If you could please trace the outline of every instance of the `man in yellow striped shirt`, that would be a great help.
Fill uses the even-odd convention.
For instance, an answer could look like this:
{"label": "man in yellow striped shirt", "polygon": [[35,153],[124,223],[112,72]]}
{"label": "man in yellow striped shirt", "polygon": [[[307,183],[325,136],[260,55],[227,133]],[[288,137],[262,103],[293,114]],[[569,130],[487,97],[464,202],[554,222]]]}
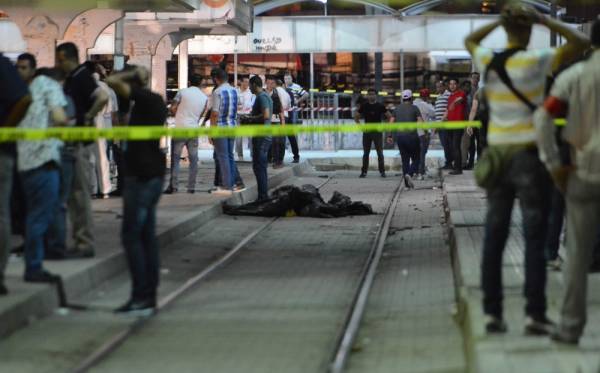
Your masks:
{"label": "man in yellow striped shirt", "polygon": [[[495,154],[502,160],[501,165],[493,170],[495,183],[487,188],[488,209],[486,219],[481,274],[482,272],[483,308],[487,318],[485,327],[488,333],[503,333],[508,328],[503,320],[502,255],[508,235],[514,198],[518,198],[521,206],[525,247],[525,275],[524,295],[526,299],[526,334],[543,335],[550,333],[555,325],[546,317],[546,268],[544,248],[551,182],[550,178],[538,156],[535,128],[533,124],[533,110],[543,102],[546,78],[562,64],[570,62],[585,50],[588,44],[584,36],[561,23],[541,15],[526,5],[513,3],[504,7],[500,19],[475,31],[465,39],[465,45],[473,57],[474,65],[484,74],[485,92],[488,99],[490,114],[487,155]],[[559,48],[527,50],[533,24],[543,25],[565,38],[568,42]],[[507,50],[498,54],[480,45],[481,41],[500,25],[504,28],[508,37]]]}

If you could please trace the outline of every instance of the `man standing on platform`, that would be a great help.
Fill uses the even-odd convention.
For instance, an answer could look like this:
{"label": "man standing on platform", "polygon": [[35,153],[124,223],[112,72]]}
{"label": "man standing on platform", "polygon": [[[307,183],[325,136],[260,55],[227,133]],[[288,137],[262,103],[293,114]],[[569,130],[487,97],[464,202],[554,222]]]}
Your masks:
{"label": "man standing on platform", "polygon": [[[508,236],[514,200],[518,196],[521,208],[525,247],[525,279],[524,294],[526,301],[525,311],[526,315],[525,334],[538,335],[547,334],[555,328],[546,315],[546,264],[544,251],[551,182],[549,175],[539,158],[536,143],[536,132],[533,121],[533,110],[543,102],[547,76],[562,64],[571,61],[582,53],[588,45],[584,36],[566,25],[541,15],[532,8],[522,4],[509,4],[503,9],[499,20],[479,28],[466,38],[465,45],[473,57],[473,61],[478,71],[485,71],[484,80],[490,113],[488,137],[488,146],[480,163],[484,162],[488,153],[505,166],[501,168],[489,167],[488,177],[493,181],[486,185],[488,209],[486,219],[481,269],[483,297],[483,308],[486,318],[485,327],[488,333],[504,333],[508,329],[503,319],[502,256]],[[545,26],[566,39],[566,43],[557,49],[549,48],[527,51],[533,24]],[[497,53],[480,45],[482,40],[499,27],[504,27],[508,37],[508,47],[505,51]]]}
{"label": "man standing on platform", "polygon": [[[249,76],[245,76],[241,78],[240,83],[239,95],[238,110],[238,115],[249,115],[252,110],[255,98],[255,95],[251,91],[249,87]],[[243,160],[243,146],[244,138],[238,136],[235,143],[236,152],[239,160]]]}
{"label": "man standing on platform", "polygon": [[[466,94],[458,88],[458,80],[454,78],[449,80],[449,88],[451,93],[448,99],[448,106],[445,114],[443,120],[452,121],[464,121],[466,116],[467,98]],[[453,175],[457,175],[462,174],[462,166],[461,145],[464,129],[454,129],[452,130],[447,130],[450,140],[449,142],[452,156],[453,170],[448,174]]]}
{"label": "man standing on platform", "polygon": [[[300,111],[308,101],[309,97],[309,93],[304,90],[303,87],[298,84],[293,82],[293,79],[290,73],[286,73],[284,77],[284,82],[288,92],[291,92],[293,97],[293,106],[291,114],[291,124],[301,124],[301,120]],[[293,154],[293,163],[298,163],[300,158],[297,137],[296,135],[290,135],[288,138]]]}
{"label": "man standing on platform", "polygon": [[[157,289],[159,284],[159,251],[155,229],[156,223],[156,207],[162,193],[162,188],[166,165],[166,157],[159,147],[159,139],[154,140],[128,141],[124,148],[125,175],[123,195],[123,216],[121,236],[127,259],[132,280],[131,298],[122,306],[116,309],[116,313],[144,316],[152,314],[156,306]],[[124,71],[111,76],[105,81],[121,98],[134,102],[128,126],[163,126],[166,121],[168,111],[162,97],[148,89],[149,72],[143,67],[128,66]]]}
{"label": "man standing on platform", "polygon": [[[371,87],[368,91],[367,102],[362,103],[356,112],[354,118],[356,123],[360,123],[361,115],[365,123],[381,123],[385,120],[390,121],[392,116],[383,104],[377,101],[377,91]],[[369,165],[369,158],[372,142],[375,146],[378,159],[378,167],[381,177],[386,177],[383,150],[383,134],[380,132],[363,132],[363,155],[362,168],[360,178],[365,178],[367,174]]]}
{"label": "man standing on platform", "polygon": [[[436,92],[438,95],[435,102],[435,120],[439,122],[443,120],[447,110],[448,104],[448,99],[451,93],[447,90],[447,86],[445,81],[440,81],[436,83]],[[445,161],[443,168],[447,170],[451,169],[452,161],[452,156],[451,149],[450,138],[448,130],[443,129],[438,131],[440,141],[443,148]]]}
{"label": "man standing on platform", "polygon": [[[592,54],[587,60],[574,65],[560,74],[555,81],[549,96],[542,107],[537,110],[535,117],[540,156],[559,190],[566,196],[567,228],[566,250],[567,254],[564,267],[565,295],[562,307],[560,326],[552,338],[557,341],[569,344],[577,344],[583,332],[587,319],[587,290],[588,270],[594,258],[594,243],[598,244],[598,228],[600,223],[600,20],[596,20],[592,28],[592,44],[594,48]],[[574,155],[571,160],[571,164],[563,164],[555,136],[556,130],[553,118],[562,118],[568,112],[566,125],[562,132],[562,137],[570,146]]]}
{"label": "man standing on platform", "polygon": [[[252,137],[252,159],[253,171],[257,180],[258,196],[257,200],[261,201],[268,198],[268,178],[267,174],[268,164],[268,153],[271,146],[271,136],[264,137]],[[257,76],[253,76],[250,80],[250,89],[255,96],[255,100],[252,111],[251,116],[252,121],[258,123],[262,123],[267,126],[271,124],[273,105],[271,97],[264,91],[262,79]]]}
{"label": "man standing on platform", "polygon": [[[4,37],[0,42],[0,128],[7,127],[16,127],[25,115],[31,103],[31,97],[26,84],[20,77],[14,66],[9,59],[2,55],[3,46],[8,39]],[[0,147],[0,297],[9,293],[4,282],[4,273],[10,251],[11,229],[11,197],[13,186],[16,155],[16,147],[14,143],[2,143]]]}
{"label": "man standing on platform", "polygon": [[[179,90],[174,100],[171,111],[175,113],[175,126],[178,128],[199,128],[200,120],[206,108],[208,99],[200,88],[201,84],[201,79],[195,75],[190,76],[190,87]],[[164,193],[169,194],[177,193],[178,189],[178,179],[181,153],[184,145],[188,151],[189,171],[187,187],[187,192],[191,194],[195,193],[195,188],[198,169],[198,137],[184,139],[172,139],[171,146],[171,165],[170,172],[171,174],[169,186]]]}

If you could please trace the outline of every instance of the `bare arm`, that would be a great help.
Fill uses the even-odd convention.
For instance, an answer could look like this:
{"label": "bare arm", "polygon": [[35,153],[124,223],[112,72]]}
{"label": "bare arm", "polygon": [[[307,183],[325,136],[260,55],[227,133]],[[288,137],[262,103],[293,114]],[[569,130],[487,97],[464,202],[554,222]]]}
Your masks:
{"label": "bare arm", "polygon": [[300,106],[298,105],[308,100],[309,98],[309,93],[307,92],[305,92],[298,100],[297,105]]}
{"label": "bare arm", "polygon": [[501,21],[497,20],[476,30],[465,38],[465,46],[472,56],[476,48],[480,45],[481,41],[491,33],[498,27],[501,25]]}
{"label": "bare arm", "polygon": [[567,40],[566,44],[558,48],[556,56],[553,62],[553,71],[557,71],[562,64],[572,62],[577,58],[582,55],[584,51],[590,47],[590,43],[586,36],[580,32],[567,26],[568,25],[548,17],[541,16],[539,23],[546,26],[552,31],[556,32]]}
{"label": "bare arm", "polygon": [[0,123],[0,126],[9,127],[16,127],[21,121],[25,116],[30,105],[32,100],[30,95],[24,96],[13,105],[12,109],[9,113],[4,123]]}
{"label": "bare arm", "polygon": [[114,90],[116,94],[122,97],[122,98],[129,99],[131,92],[131,88],[127,81],[132,78],[137,74],[137,70],[129,70],[131,71],[122,72],[113,74],[106,79],[106,83]]}
{"label": "bare arm", "polygon": [[86,124],[92,123],[93,119],[104,107],[108,103],[109,97],[105,91],[99,88],[93,93],[94,101],[91,107],[85,115]]}
{"label": "bare arm", "polygon": [[64,109],[61,107],[53,107],[50,111],[50,115],[52,120],[52,124],[55,128],[56,127],[66,126],[68,122],[68,119]]}

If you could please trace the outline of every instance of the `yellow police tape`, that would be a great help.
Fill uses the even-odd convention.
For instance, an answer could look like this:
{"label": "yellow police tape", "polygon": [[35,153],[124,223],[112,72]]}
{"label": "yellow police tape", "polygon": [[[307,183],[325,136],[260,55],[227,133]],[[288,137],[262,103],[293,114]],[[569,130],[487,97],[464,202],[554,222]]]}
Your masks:
{"label": "yellow police tape", "polygon": [[[338,125],[334,124],[320,125],[247,125],[232,127],[169,128],[162,126],[146,126],[116,127],[108,129],[99,129],[91,127],[57,127],[46,129],[9,128],[0,128],[0,142],[12,142],[20,140],[33,141],[56,138],[66,141],[89,141],[102,138],[120,140],[141,140],[158,139],[164,136],[175,138],[191,138],[205,136],[212,138],[237,137],[287,136],[305,133],[332,133],[336,132],[347,133],[370,132],[400,132],[434,129],[450,130],[470,127],[477,128],[481,127],[481,123],[477,121],[453,121],[451,122],[407,122],[385,123],[351,124]],[[556,124],[560,126],[566,123],[564,119],[557,119]]]}

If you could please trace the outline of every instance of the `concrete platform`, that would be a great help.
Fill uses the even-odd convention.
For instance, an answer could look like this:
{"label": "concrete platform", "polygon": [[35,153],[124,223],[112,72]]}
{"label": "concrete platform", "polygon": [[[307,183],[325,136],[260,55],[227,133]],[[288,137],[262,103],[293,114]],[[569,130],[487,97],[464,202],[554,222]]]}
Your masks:
{"label": "concrete platform", "polygon": [[[62,276],[68,300],[79,297],[108,279],[122,272],[127,268],[120,241],[121,197],[107,200],[93,200],[94,231],[96,240],[96,258],[90,259],[59,261],[46,261],[45,265],[47,269]],[[203,164],[200,168],[196,194],[179,193],[174,195],[162,195],[157,214],[157,232],[159,247],[164,247],[176,240],[186,236],[203,224],[221,214],[221,204],[226,198],[214,196],[202,191],[208,190],[212,185],[214,166]],[[56,287],[43,284],[29,284],[22,281],[23,267],[22,259],[12,256],[6,272],[6,283],[10,292],[8,296],[0,298],[0,338],[32,322],[49,314],[58,307],[58,299]],[[238,168],[247,186],[247,190],[232,197],[232,202],[239,203],[248,202],[256,198],[256,189],[255,180],[250,164],[241,163]],[[305,163],[286,167],[278,170],[269,169],[269,182],[271,187],[276,186],[296,173],[300,173],[309,166]],[[183,171],[179,183],[188,178]]]}
{"label": "concrete platform", "polygon": [[[505,293],[504,309],[509,331],[506,335],[489,336],[485,333],[483,315],[481,305],[482,294],[480,288],[480,265],[486,206],[484,191],[476,187],[471,171],[461,176],[446,176],[444,182],[444,190],[447,207],[454,258],[455,277],[459,286],[458,292],[468,355],[470,371],[484,373],[490,372],[565,373],[596,373],[600,371],[600,280],[600,274],[590,274],[589,288],[588,325],[579,347],[569,347],[554,343],[548,337],[529,337],[523,335],[524,319],[524,300],[522,296],[522,289],[524,277],[524,250],[519,210],[515,205],[509,239],[504,254],[503,277]],[[548,316],[557,321],[562,300],[563,283],[561,272],[549,272],[547,288]]]}

